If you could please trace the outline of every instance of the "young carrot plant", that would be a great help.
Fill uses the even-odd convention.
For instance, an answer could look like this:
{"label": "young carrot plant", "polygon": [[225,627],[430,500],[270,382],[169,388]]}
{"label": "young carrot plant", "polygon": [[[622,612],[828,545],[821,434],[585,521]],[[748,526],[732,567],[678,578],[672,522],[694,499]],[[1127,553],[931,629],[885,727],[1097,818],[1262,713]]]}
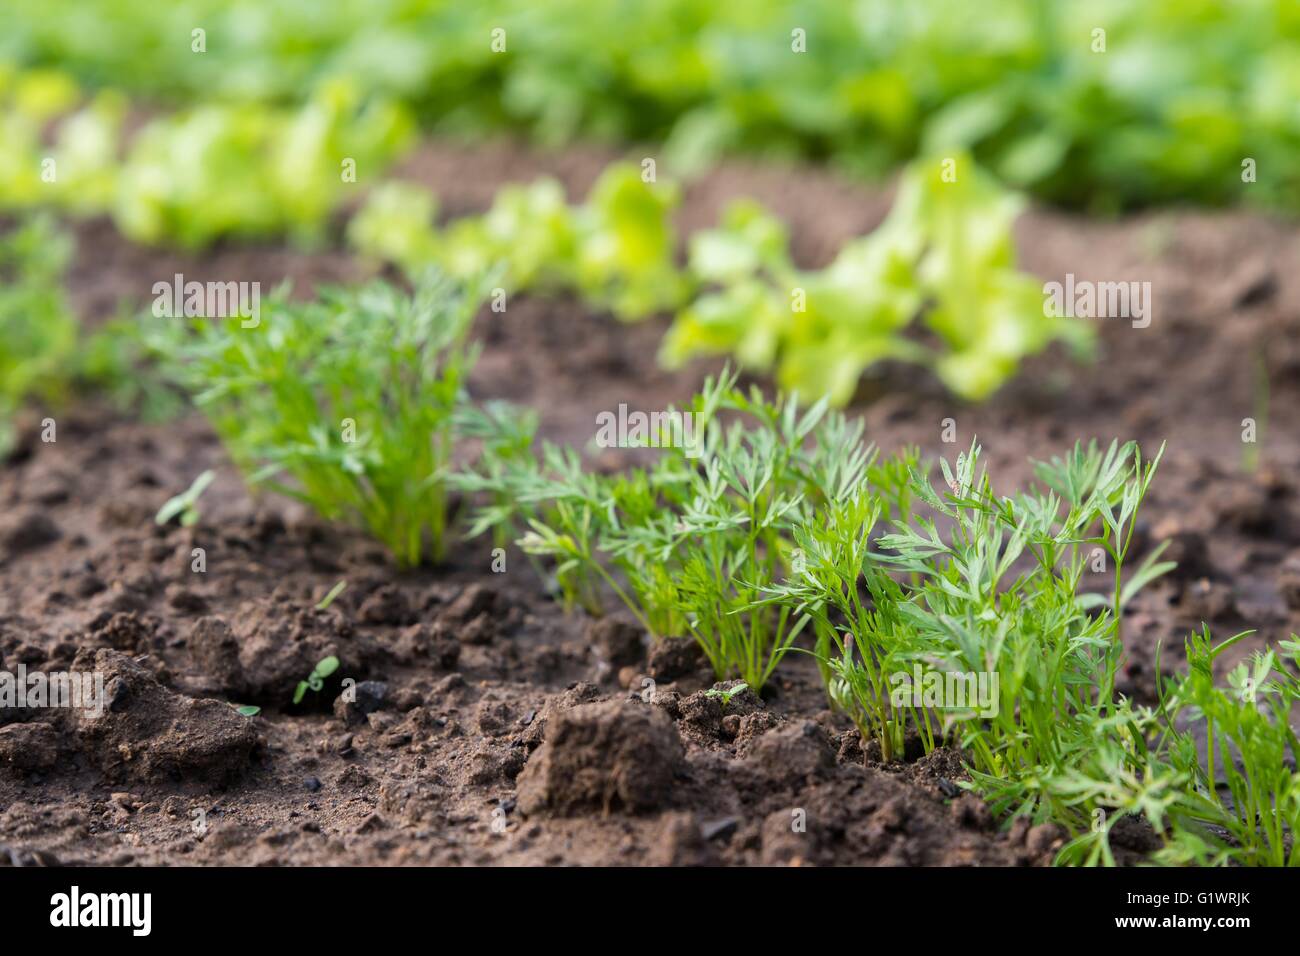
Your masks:
{"label": "young carrot plant", "polygon": [[[889,502],[864,478],[794,530],[802,561],[788,580],[768,588],[770,599],[816,619],[831,701],[855,719],[865,739],[876,739],[886,760],[900,753],[908,731],[915,732],[927,752],[944,739],[959,744],[969,757],[972,780],[997,811],[1064,823],[1076,833],[1087,829],[1105,794],[1081,797],[1067,786],[1079,768],[1101,759],[1110,771],[1140,772],[1140,739],[1129,734],[1152,718],[1113,698],[1114,676],[1122,657],[1117,623],[1122,606],[1143,583],[1168,569],[1155,550],[1112,594],[1113,605],[1080,592],[1096,547],[1115,555],[1117,566],[1129,552],[1133,519],[1156,468],[1133,445],[1077,448],[1064,460],[1040,466],[1040,478],[1049,483],[1012,498],[996,496],[974,445],[951,466],[941,462],[947,488],[940,493],[921,469],[911,464],[910,499]],[[892,531],[874,536],[884,508],[895,514]]]}
{"label": "young carrot plant", "polygon": [[705,697],[719,700],[724,710],[735,696],[748,689],[748,685],[743,682],[738,682],[730,687],[724,688],[710,688],[704,692]]}
{"label": "young carrot plant", "polygon": [[523,532],[521,505],[510,496],[519,468],[529,472],[533,466],[533,452],[539,420],[536,411],[500,401],[464,404],[458,408],[455,425],[459,435],[468,441],[477,442],[478,447],[474,470],[456,472],[449,476],[449,482],[460,490],[468,492],[488,492],[491,503],[480,508],[467,536],[475,537],[491,528],[495,545],[503,548]]}
{"label": "young carrot plant", "polygon": [[59,402],[69,384],[78,331],[76,320],[67,305],[60,284],[71,250],[68,240],[45,218],[33,218],[0,237],[0,460],[5,457],[14,442],[12,416],[30,401]]}
{"label": "young carrot plant", "polygon": [[327,290],[313,303],[292,303],[282,288],[264,304],[257,324],[236,319],[196,319],[187,335],[162,327],[151,341],[167,372],[192,395],[251,482],[301,500],[328,519],[354,521],[383,543],[403,567],[444,556],[447,479],[454,437],[453,419],[476,351],[465,341],[479,298],[475,290],[433,276],[408,295],[380,282],[354,290]]}
{"label": "young carrot plant", "polygon": [[1276,651],[1257,652],[1228,673],[1226,689],[1214,685],[1214,660],[1249,631],[1214,645],[1207,628],[1187,639],[1188,673],[1162,682],[1161,710],[1168,739],[1163,748],[1193,784],[1190,795],[1169,814],[1173,837],[1163,854],[1169,862],[1230,863],[1241,865],[1300,866],[1300,763],[1300,741],[1291,723],[1300,695],[1300,640],[1282,641]]}
{"label": "young carrot plant", "polygon": [[1094,811],[1094,825],[1071,840],[1058,854],[1058,863],[1114,864],[1107,837],[1112,826],[1127,813],[1143,815],[1162,844],[1151,860],[1168,865],[1300,866],[1300,851],[1294,839],[1300,824],[1300,774],[1295,767],[1300,748],[1291,721],[1300,693],[1300,641],[1281,641],[1278,651],[1257,652],[1227,674],[1227,688],[1215,686],[1214,661],[1228,648],[1251,632],[1243,632],[1215,646],[1207,627],[1186,639],[1187,674],[1160,679],[1158,709],[1144,711],[1128,727],[1129,739],[1144,738],[1141,746],[1124,755],[1111,741],[1069,775],[1054,782],[1063,795],[1111,809],[1110,813]]}
{"label": "young carrot plant", "polygon": [[526,552],[554,560],[558,584],[568,604],[580,604],[597,615],[603,610],[602,585],[612,591],[655,638],[694,638],[704,651],[720,679],[734,675],[760,690],[807,621],[782,607],[754,607],[759,584],[784,571],[790,560],[791,531],[797,518],[851,481],[870,464],[872,453],[862,444],[861,425],[827,412],[825,402],[801,413],[793,399],[769,404],[759,393],[737,390],[735,374],[709,381],[683,413],[694,416],[696,443],[650,442],[666,448],[653,466],[615,475],[589,474],[574,451],[544,444],[539,460],[515,458],[508,467],[463,477],[461,487],[491,494],[492,502],[479,511],[474,531],[511,523],[528,528],[518,542]]}

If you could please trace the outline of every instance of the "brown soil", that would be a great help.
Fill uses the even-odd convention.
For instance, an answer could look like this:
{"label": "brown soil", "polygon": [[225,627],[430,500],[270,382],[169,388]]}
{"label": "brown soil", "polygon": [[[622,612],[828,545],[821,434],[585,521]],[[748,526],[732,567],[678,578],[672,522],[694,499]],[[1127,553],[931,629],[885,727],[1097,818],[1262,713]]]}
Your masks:
{"label": "brown soil", "polygon": [[[1050,827],[1000,829],[980,801],[957,790],[962,762],[951,750],[887,767],[871,759],[846,723],[827,712],[814,668],[802,654],[788,658],[768,700],[742,692],[724,710],[693,654],[648,655],[635,628],[563,614],[519,555],[494,575],[487,542],[461,544],[444,567],[398,575],[363,535],[325,525],[283,499],[251,497],[200,418],[144,426],[86,404],[58,415],[58,443],[44,444],[30,428],[17,457],[0,470],[0,667],[57,670],[95,668],[106,675],[111,705],[98,720],[60,711],[5,712],[0,729],[0,863],[872,864],[1047,864],[1062,836]],[[1296,499],[1300,412],[1300,231],[1243,214],[1170,213],[1104,223],[1033,210],[1020,223],[1022,262],[1038,276],[1151,280],[1157,309],[1150,329],[1103,322],[1098,362],[1081,366],[1056,353],[1041,357],[995,399],[978,408],[953,402],[925,373],[897,366],[864,384],[859,407],[871,438],[886,450],[912,442],[931,455],[955,453],[939,439],[944,418],[956,419],[958,449],[977,434],[1006,492],[1028,476],[1027,457],[1061,452],[1078,437],[1139,439],[1148,452],[1170,445],[1146,510],[1146,542],[1169,538],[1180,567],[1129,609],[1124,693],[1150,698],[1157,643],[1165,643],[1164,667],[1181,667],[1181,636],[1205,620],[1221,635],[1256,628],[1227,663],[1300,627],[1300,515]],[[519,298],[505,314],[480,317],[485,350],[471,384],[474,393],[538,407],[547,437],[586,445],[597,413],[623,402],[650,409],[687,397],[716,362],[668,374],[651,361],[667,319],[627,327],[568,300]],[[85,322],[100,322],[168,276],[295,282],[299,293],[366,272],[343,252],[224,247],[201,257],[131,247],[103,222],[81,225],[71,295]],[[727,197],[753,194],[789,220],[801,264],[823,264],[841,242],[880,221],[889,199],[817,171],[727,165],[690,187],[680,221],[687,230],[712,223]],[[609,157],[596,151],[544,155],[508,145],[425,147],[402,172],[439,190],[449,215],[483,208],[500,182],[556,174],[579,197]],[[218,470],[195,529],[154,527],[156,508],[207,466]],[[1243,470],[1242,418],[1257,416],[1257,375],[1265,367],[1271,394],[1257,473]],[[324,689],[291,706],[294,685],[329,653],[343,662]],[[349,587],[326,612],[312,606],[341,578]],[[261,705],[261,716],[245,719],[219,701]],[[359,681],[354,701],[337,700],[343,677]],[[205,549],[206,572],[192,572],[193,549]],[[653,703],[643,699],[644,676],[655,675]]]}

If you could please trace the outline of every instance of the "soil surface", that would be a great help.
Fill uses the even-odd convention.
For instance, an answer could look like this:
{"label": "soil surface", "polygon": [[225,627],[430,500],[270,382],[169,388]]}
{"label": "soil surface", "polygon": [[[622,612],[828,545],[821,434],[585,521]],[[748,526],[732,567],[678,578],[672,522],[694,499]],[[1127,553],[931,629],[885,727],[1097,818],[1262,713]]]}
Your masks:
{"label": "soil surface", "polygon": [[[563,613],[519,554],[494,574],[487,541],[456,546],[446,566],[399,574],[363,535],[324,524],[285,499],[251,496],[201,417],[144,425],[87,403],[57,412],[57,443],[43,443],[32,417],[17,456],[0,470],[0,667],[103,672],[109,704],[101,718],[51,710],[0,713],[0,864],[1049,864],[1063,837],[1050,826],[1001,828],[977,799],[960,791],[961,757],[948,750],[886,766],[871,758],[848,724],[830,714],[809,658],[789,656],[767,699],[742,691],[724,709],[689,644],[647,651],[642,633],[615,614],[599,621]],[[1028,459],[1064,452],[1076,438],[1138,438],[1147,453],[1169,446],[1145,511],[1143,548],[1168,537],[1179,567],[1129,607],[1123,693],[1150,699],[1158,643],[1167,669],[1182,667],[1182,636],[1205,621],[1221,636],[1256,629],[1223,664],[1300,629],[1300,269],[1300,230],[1240,213],[1171,212],[1105,223],[1034,209],[1018,224],[1022,265],[1045,279],[1150,280],[1156,309],[1149,329],[1104,319],[1094,364],[1049,352],[983,407],[958,404],[925,371],[891,366],[864,383],[856,406],[871,439],[887,451],[907,442],[952,457],[978,435],[1000,491],[1010,493],[1029,476]],[[503,315],[484,311],[477,327],[485,346],[471,390],[539,408],[546,437],[587,446],[599,411],[628,406],[653,410],[687,397],[720,362],[668,374],[652,362],[668,318],[625,326],[572,300],[518,296]],[[293,280],[297,293],[369,273],[339,247],[314,252],[230,246],[197,257],[129,245],[105,221],[79,225],[71,297],[84,322],[100,323],[177,271],[190,279]],[[713,224],[728,198],[753,195],[789,221],[801,265],[823,265],[843,242],[878,223],[890,196],[813,169],[730,164],[690,186],[678,220],[685,231]],[[438,189],[447,216],[484,209],[501,182],[556,175],[578,200],[611,156],[596,150],[548,154],[506,144],[424,146],[399,173]],[[154,526],[157,508],[207,467],[218,471],[195,528]],[[295,684],[329,653],[343,663],[322,689],[291,705]],[[1138,829],[1116,838],[1131,861],[1149,846]],[[349,586],[326,611],[313,606],[341,578]],[[1258,445],[1242,442],[1246,417],[1258,419]],[[222,701],[261,706],[260,716],[244,718]],[[956,421],[956,444],[940,441],[945,418]],[[339,700],[342,679],[357,681],[354,701]]]}

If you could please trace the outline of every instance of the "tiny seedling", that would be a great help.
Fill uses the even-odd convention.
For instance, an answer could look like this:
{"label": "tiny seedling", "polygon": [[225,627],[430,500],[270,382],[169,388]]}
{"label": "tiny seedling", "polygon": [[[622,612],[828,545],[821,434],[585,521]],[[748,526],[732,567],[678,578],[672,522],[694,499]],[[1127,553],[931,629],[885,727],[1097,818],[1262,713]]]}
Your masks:
{"label": "tiny seedling", "polygon": [[731,701],[735,696],[748,689],[748,684],[742,681],[728,688],[710,688],[704,692],[705,696],[712,699],[720,699],[724,709],[729,705]]}
{"label": "tiny seedling", "polygon": [[337,599],[346,588],[347,584],[347,580],[339,580],[330,590],[315,606],[316,610],[323,611],[329,608],[333,602]]}
{"label": "tiny seedling", "polygon": [[215,478],[215,473],[211,470],[206,470],[197,476],[189,488],[184,492],[168,500],[160,509],[155,518],[156,525],[165,525],[178,516],[182,527],[190,527],[199,520],[200,514],[197,508],[197,500]]}
{"label": "tiny seedling", "polygon": [[1267,429],[1270,400],[1270,383],[1267,363],[1262,349],[1257,349],[1254,356],[1253,375],[1253,404],[1254,408],[1253,423],[1253,434],[1247,439],[1243,433],[1242,468],[1249,474],[1257,474],[1260,468],[1261,456],[1261,449]]}
{"label": "tiny seedling", "polygon": [[334,673],[340,665],[339,659],[332,655],[321,660],[306,679],[298,683],[293,696],[294,705],[301,703],[308,690],[319,693],[324,684],[324,680]]}
{"label": "tiny seedling", "polygon": [[242,716],[251,718],[258,715],[261,710],[260,706],[254,705],[235,705],[230,705]]}

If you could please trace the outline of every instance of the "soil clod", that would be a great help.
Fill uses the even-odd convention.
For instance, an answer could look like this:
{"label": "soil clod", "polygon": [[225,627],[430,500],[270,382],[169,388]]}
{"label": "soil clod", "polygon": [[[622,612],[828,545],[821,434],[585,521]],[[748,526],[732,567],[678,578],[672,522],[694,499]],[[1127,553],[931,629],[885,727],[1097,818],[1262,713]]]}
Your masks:
{"label": "soil clod", "polygon": [[532,754],[518,780],[518,805],[526,815],[548,811],[564,816],[595,808],[607,813],[618,811],[635,813],[657,809],[668,801],[674,776],[683,762],[682,743],[670,719],[660,709],[629,701],[610,701],[580,705],[557,713],[548,720],[545,744]]}

